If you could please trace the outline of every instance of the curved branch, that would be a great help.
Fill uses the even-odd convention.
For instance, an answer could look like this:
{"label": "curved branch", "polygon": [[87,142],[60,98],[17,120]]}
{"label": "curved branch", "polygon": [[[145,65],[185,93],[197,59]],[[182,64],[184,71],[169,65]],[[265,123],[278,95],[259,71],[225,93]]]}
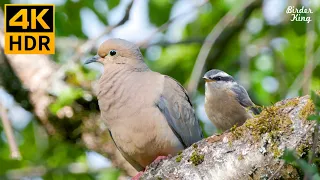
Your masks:
{"label": "curved branch", "polygon": [[3,127],[5,131],[5,132],[8,142],[11,153],[11,158],[16,159],[21,159],[21,154],[17,145],[14,135],[12,127],[7,115],[7,111],[4,106],[3,106],[0,101],[0,117],[2,121]]}
{"label": "curved branch", "polygon": [[104,31],[96,37],[91,39],[89,39],[85,42],[77,47],[75,55],[70,58],[71,63],[72,62],[75,62],[79,60],[83,54],[84,54],[90,51],[95,45],[96,41],[105,35],[108,34],[114,29],[122,25],[128,21],[130,16],[130,12],[134,2],[134,0],[132,0],[128,5],[125,11],[125,15],[124,16],[117,24],[110,26],[106,27]]}
{"label": "curved branch", "polygon": [[[187,89],[192,98],[194,96],[197,88],[207,60],[210,53],[214,46],[218,45],[219,42],[221,45],[226,44],[226,40],[233,36],[235,33],[239,32],[239,28],[243,26],[244,22],[250,15],[252,11],[261,5],[262,1],[260,0],[249,0],[243,5],[239,7],[237,6],[229,11],[214,27],[208,35],[205,40],[201,48],[194,66]],[[244,13],[243,17],[238,17],[243,11]],[[220,48],[220,52],[216,52],[216,56],[223,51]],[[226,28],[230,27],[228,26],[232,26],[232,30]],[[216,57],[211,59],[216,59]]]}
{"label": "curved branch", "polygon": [[151,46],[160,46],[164,47],[173,45],[186,44],[194,44],[192,43],[202,44],[204,42],[204,38],[191,38],[189,39],[183,40],[175,42],[162,41],[154,43],[149,44],[142,47],[140,48],[147,48]]}
{"label": "curved branch", "polygon": [[171,24],[180,18],[187,15],[192,11],[195,9],[197,10],[198,9],[207,3],[208,3],[208,0],[205,0],[205,1],[193,8],[188,10],[187,11],[176,16],[169,20],[165,23],[163,24],[157,29],[148,37],[142,41],[136,44],[139,46],[139,47],[144,49],[148,47],[150,42],[155,35],[160,32],[162,32],[168,28],[170,24]]}

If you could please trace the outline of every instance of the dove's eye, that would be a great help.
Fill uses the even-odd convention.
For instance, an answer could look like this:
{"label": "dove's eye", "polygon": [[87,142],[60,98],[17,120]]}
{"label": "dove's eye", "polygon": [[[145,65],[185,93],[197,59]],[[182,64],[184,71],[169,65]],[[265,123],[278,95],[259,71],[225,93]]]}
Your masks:
{"label": "dove's eye", "polygon": [[112,50],[108,53],[112,56],[116,55],[116,51],[114,50]]}

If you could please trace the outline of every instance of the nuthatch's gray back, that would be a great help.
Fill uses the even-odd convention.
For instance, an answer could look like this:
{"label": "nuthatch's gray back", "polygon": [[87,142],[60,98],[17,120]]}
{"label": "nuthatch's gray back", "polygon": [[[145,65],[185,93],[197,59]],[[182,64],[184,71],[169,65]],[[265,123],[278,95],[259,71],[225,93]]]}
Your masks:
{"label": "nuthatch's gray back", "polygon": [[220,70],[213,69],[204,74],[205,86],[205,110],[208,117],[218,129],[225,131],[225,130],[229,129],[235,125],[239,126],[243,124],[247,119],[252,118],[252,114],[258,114],[259,111],[251,100],[246,90],[234,80],[234,78],[228,74]]}

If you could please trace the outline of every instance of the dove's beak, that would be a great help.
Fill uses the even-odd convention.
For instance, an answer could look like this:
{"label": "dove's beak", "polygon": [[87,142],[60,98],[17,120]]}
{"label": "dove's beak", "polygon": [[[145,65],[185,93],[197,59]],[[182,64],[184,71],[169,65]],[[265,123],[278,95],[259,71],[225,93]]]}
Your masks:
{"label": "dove's beak", "polygon": [[97,62],[100,58],[100,56],[98,55],[96,55],[86,60],[84,64],[88,64],[93,62]]}

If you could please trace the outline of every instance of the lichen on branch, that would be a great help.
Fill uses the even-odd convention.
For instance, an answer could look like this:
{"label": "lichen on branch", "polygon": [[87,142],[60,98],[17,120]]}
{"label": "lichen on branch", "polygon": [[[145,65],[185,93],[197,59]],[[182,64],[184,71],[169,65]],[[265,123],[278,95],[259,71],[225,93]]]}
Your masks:
{"label": "lichen on branch", "polygon": [[[314,106],[308,95],[303,97],[289,99],[281,101],[270,107],[264,107],[262,113],[248,120],[240,127],[233,127],[231,130],[220,135],[214,135],[199,142],[188,148],[174,157],[162,161],[157,164],[151,164],[141,179],[153,179],[156,177],[159,179],[189,179],[191,180],[204,179],[212,180],[217,179],[252,179],[269,178],[276,172],[282,161],[281,158],[285,149],[293,149],[297,151],[300,157],[306,154],[310,150],[312,141],[312,123],[305,119],[314,112]],[[285,164],[276,175],[276,178],[295,179],[301,176],[295,166]]]}

